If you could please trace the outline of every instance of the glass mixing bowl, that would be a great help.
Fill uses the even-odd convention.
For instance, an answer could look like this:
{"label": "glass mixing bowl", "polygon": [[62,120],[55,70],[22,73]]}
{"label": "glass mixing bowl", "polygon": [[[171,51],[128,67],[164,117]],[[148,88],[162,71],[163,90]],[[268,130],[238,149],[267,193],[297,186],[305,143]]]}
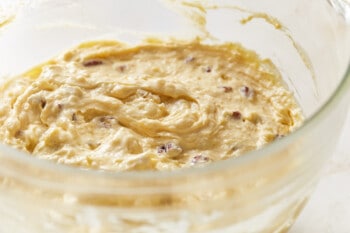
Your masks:
{"label": "glass mixing bowl", "polygon": [[175,37],[184,40],[207,36],[207,43],[237,42],[249,49],[255,50],[262,57],[270,58],[280,70],[288,86],[294,93],[307,119],[303,126],[290,135],[261,149],[237,158],[213,163],[206,167],[180,170],[172,172],[132,172],[118,173],[81,170],[40,160],[0,144],[0,232],[26,233],[57,232],[77,233],[152,232],[219,232],[242,233],[286,232],[291,226],[308,199],[315,185],[322,167],[334,149],[341,131],[349,102],[350,78],[349,66],[350,48],[349,4],[344,0],[268,0],[195,1],[115,0],[36,0],[30,1],[0,0],[0,76],[3,80],[49,59],[82,41],[101,39],[113,39],[135,43],[149,36],[165,38]]}

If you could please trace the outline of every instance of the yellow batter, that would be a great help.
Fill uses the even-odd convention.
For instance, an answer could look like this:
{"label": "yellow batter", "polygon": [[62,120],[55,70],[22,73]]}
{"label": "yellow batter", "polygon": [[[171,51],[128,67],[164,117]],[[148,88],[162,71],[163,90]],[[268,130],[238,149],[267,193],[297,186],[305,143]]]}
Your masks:
{"label": "yellow batter", "polygon": [[120,171],[131,170],[170,170],[184,167],[201,166],[210,162],[239,156],[249,151],[257,149],[270,142],[289,133],[301,124],[303,117],[292,95],[285,87],[278,71],[270,60],[259,58],[254,52],[247,50],[236,44],[206,45],[196,42],[150,42],[137,46],[130,46],[115,42],[98,41],[83,44],[50,61],[8,81],[0,87],[0,141],[44,159],[84,168],[101,169]]}

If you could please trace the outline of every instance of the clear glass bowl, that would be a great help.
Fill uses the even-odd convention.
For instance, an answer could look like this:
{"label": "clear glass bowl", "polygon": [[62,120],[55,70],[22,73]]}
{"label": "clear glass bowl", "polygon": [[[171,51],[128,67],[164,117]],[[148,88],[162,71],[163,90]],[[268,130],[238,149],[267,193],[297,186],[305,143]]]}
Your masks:
{"label": "clear glass bowl", "polygon": [[336,145],[346,113],[350,88],[349,60],[350,56],[350,26],[345,22],[350,12],[346,0],[331,0],[332,4],[324,0],[260,0],[200,1],[205,7],[196,6],[196,1],[174,1],[100,0],[41,0],[25,1],[1,0],[0,7],[0,78],[4,80],[50,58],[83,41],[102,39],[113,39],[135,43],[148,36],[168,38],[192,39],[199,36],[205,36],[204,22],[209,33],[217,39],[206,42],[217,43],[227,41],[238,42],[247,48],[257,51],[263,57],[270,58],[281,71],[289,88],[293,91],[302,108],[307,119],[304,125],[294,133],[263,148],[238,158],[217,162],[203,168],[187,169],[170,172],[137,172],[115,173],[99,171],[85,171],[37,159],[0,144],[0,232],[26,233],[57,232],[77,233],[148,232],[219,232],[242,233],[287,232],[307,201],[319,176],[319,172]]}

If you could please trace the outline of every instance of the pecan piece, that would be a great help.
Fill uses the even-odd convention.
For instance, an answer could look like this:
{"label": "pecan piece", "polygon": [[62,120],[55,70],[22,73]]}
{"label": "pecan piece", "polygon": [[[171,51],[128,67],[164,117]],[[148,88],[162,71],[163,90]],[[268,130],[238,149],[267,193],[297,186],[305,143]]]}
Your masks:
{"label": "pecan piece", "polygon": [[192,166],[193,165],[202,164],[206,163],[210,161],[210,158],[206,156],[204,156],[200,154],[195,156],[194,156],[191,161]]}
{"label": "pecan piece", "polygon": [[232,112],[232,118],[236,120],[240,120],[242,117],[242,116],[241,112],[237,111],[233,111],[235,112]]}
{"label": "pecan piece", "polygon": [[219,86],[219,88],[224,89],[222,90],[226,93],[228,93],[233,91],[233,88],[228,86]]}
{"label": "pecan piece", "polygon": [[180,146],[172,142],[170,142],[163,145],[158,146],[157,150],[158,154],[164,154],[169,157],[172,158],[173,158],[181,154],[183,150],[182,149]]}
{"label": "pecan piece", "polygon": [[254,94],[254,90],[253,90],[250,88],[246,86],[242,86],[244,87],[241,87],[240,92],[242,96],[249,99],[253,98]]}
{"label": "pecan piece", "polygon": [[98,66],[103,64],[104,63],[100,60],[91,60],[89,61],[85,61],[83,64],[83,66],[88,67]]}
{"label": "pecan piece", "polygon": [[209,73],[212,71],[212,67],[208,66],[206,67],[204,67],[203,70],[204,72]]}

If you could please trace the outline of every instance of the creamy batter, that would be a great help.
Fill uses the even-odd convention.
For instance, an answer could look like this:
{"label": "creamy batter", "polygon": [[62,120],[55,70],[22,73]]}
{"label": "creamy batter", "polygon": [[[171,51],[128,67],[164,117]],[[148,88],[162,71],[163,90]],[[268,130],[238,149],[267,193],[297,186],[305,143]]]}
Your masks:
{"label": "creamy batter", "polygon": [[136,46],[132,46],[110,41],[98,41],[85,43],[52,60],[8,81],[0,87],[0,140],[7,144],[43,159],[83,168],[121,171],[130,170],[171,170],[184,167],[201,166],[210,162],[239,156],[247,152],[258,148],[289,133],[301,124],[303,117],[291,92],[287,90],[278,71],[269,59],[260,59],[254,52],[247,50],[236,44],[206,45],[199,42],[149,42]]}

